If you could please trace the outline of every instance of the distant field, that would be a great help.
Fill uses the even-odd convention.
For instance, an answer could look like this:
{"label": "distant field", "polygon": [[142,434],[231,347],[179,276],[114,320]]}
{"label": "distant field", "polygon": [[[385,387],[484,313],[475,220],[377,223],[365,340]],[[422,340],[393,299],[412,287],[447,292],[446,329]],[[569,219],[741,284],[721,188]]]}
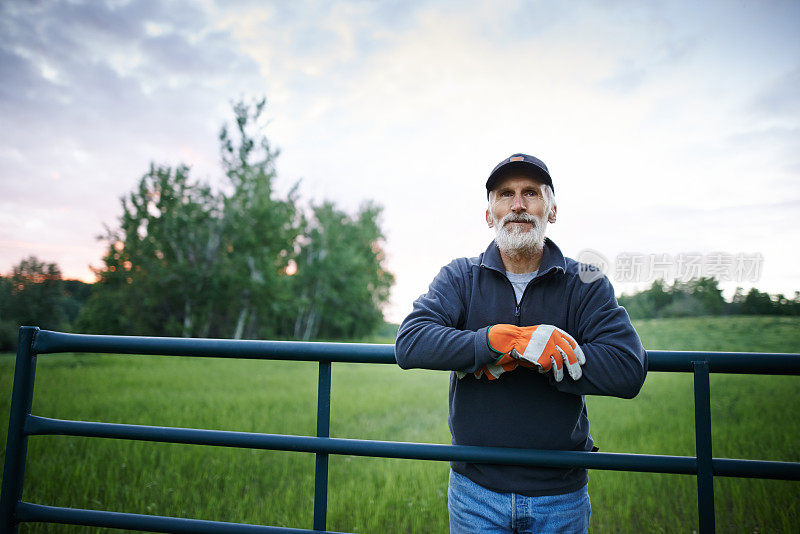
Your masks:
{"label": "distant field", "polygon": [[[44,504],[308,528],[312,525],[314,456],[305,454],[78,438],[41,436],[30,438],[24,499]],[[34,413],[57,418],[305,435],[315,434],[316,364],[303,363],[167,357],[63,354],[38,358]],[[328,529],[376,533],[447,532],[446,493],[446,463],[333,456],[330,461]],[[403,371],[393,366],[336,364],[333,372],[332,435],[336,437],[447,443],[447,372]],[[712,425],[715,457],[800,461],[800,391],[798,377],[712,375]],[[602,451],[694,455],[692,380],[689,374],[651,373],[636,400],[587,397],[593,437]],[[690,476],[591,471],[592,532],[691,532],[697,525],[695,478]],[[776,317],[713,318],[639,321],[636,325],[647,349],[800,352],[800,319]],[[800,526],[800,482],[716,478],[715,491],[717,532],[796,532]],[[4,453],[13,368],[13,355],[1,355],[0,360],[0,437]],[[90,532],[86,529],[51,525],[27,525],[20,532]]]}

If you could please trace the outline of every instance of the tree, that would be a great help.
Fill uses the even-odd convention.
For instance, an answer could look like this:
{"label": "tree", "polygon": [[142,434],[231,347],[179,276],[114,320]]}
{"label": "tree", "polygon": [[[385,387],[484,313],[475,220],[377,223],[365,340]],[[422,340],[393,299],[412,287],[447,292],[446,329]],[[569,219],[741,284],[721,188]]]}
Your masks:
{"label": "tree", "polygon": [[371,332],[382,323],[381,305],[386,301],[394,277],[383,268],[384,254],[381,243],[383,238],[378,221],[382,209],[370,202],[362,205],[355,217],[350,217],[330,203],[326,202],[313,208],[306,235],[298,253],[297,274],[292,278],[297,296],[293,338],[306,340],[320,337],[328,339],[343,339],[363,336]]}
{"label": "tree", "polygon": [[278,154],[263,132],[265,99],[249,103],[234,103],[234,125],[224,125],[219,136],[224,183],[218,192],[190,179],[188,166],[169,167],[152,165],[135,190],[121,199],[122,211],[118,228],[106,230],[107,250],[103,268],[97,270],[97,289],[79,317],[83,328],[97,332],[214,337],[285,338],[297,333],[306,340],[320,336],[340,338],[367,333],[381,322],[380,305],[386,301],[393,278],[383,267],[382,236],[377,220],[381,209],[367,203],[353,219],[326,202],[305,214],[298,206],[297,183],[284,198],[275,193],[275,159]]}
{"label": "tree", "polygon": [[776,310],[773,302],[769,294],[764,292],[761,292],[755,288],[751,288],[749,292],[746,294],[741,311],[742,314],[758,314],[765,315],[774,313]]}
{"label": "tree", "polygon": [[0,276],[0,351],[13,350],[16,346],[19,326],[29,325],[51,330],[67,330],[71,328],[81,306],[88,297],[89,285],[77,280],[63,280],[60,268],[57,264],[43,261],[34,256],[29,256],[16,265],[8,276]]}
{"label": "tree", "polygon": [[190,183],[188,166],[174,168],[151,165],[150,169],[140,180],[137,189],[121,199],[122,211],[119,229],[108,230],[105,239],[109,248],[104,258],[105,268],[97,271],[99,290],[87,308],[83,321],[99,332],[126,332],[144,335],[197,335],[210,318],[210,309],[207,294],[215,269],[220,236],[218,203],[207,185]]}
{"label": "tree", "polygon": [[622,295],[619,300],[620,305],[624,306],[628,312],[632,317],[643,318],[650,318],[659,317],[664,309],[672,302],[674,296],[669,290],[663,279],[655,279],[647,290],[642,291],[630,296]]}
{"label": "tree", "polygon": [[34,256],[30,256],[13,267],[10,279],[11,283],[11,296],[9,304],[9,311],[13,311],[12,317],[21,325],[35,325],[45,329],[60,329],[66,325],[67,319],[63,305],[64,297],[63,290],[59,283],[62,277],[60,269],[56,263],[45,263]]}
{"label": "tree", "polygon": [[0,276],[0,352],[12,351],[16,349],[17,333],[19,326],[13,316],[12,299],[12,283],[10,277]]}
{"label": "tree", "polygon": [[639,318],[679,317],[699,316],[721,314],[725,309],[726,304],[717,280],[712,277],[703,277],[683,282],[676,280],[670,286],[661,279],[655,280],[648,289],[630,296],[621,296],[619,300],[621,305],[625,306],[631,316]]}
{"label": "tree", "polygon": [[712,277],[701,277],[684,282],[675,281],[669,290],[670,298],[669,304],[658,311],[658,316],[667,317],[684,317],[714,315],[721,314],[725,305],[722,290],[718,288],[718,281]]}
{"label": "tree", "polygon": [[709,277],[702,277],[684,282],[675,281],[671,287],[665,285],[662,280],[656,280],[649,289],[629,296],[625,295],[620,296],[619,301],[633,318],[676,317],[728,314],[780,315],[800,315],[800,291],[796,291],[792,300],[781,294],[771,295],[752,288],[745,294],[743,288],[737,287],[730,303],[726,302],[716,279]]}
{"label": "tree", "polygon": [[279,153],[263,134],[263,112],[266,101],[262,99],[248,105],[240,102],[234,105],[235,125],[233,132],[225,125],[220,134],[223,169],[233,192],[223,200],[223,268],[220,273],[220,291],[226,295],[229,317],[235,317],[233,331],[227,334],[237,339],[256,336],[271,337],[280,334],[278,325],[287,310],[285,304],[288,299],[286,272],[300,229],[300,221],[295,207],[297,203],[297,183],[290,191],[286,199],[278,199],[274,193],[275,161]]}
{"label": "tree", "polygon": [[726,304],[721,290],[718,286],[718,281],[712,277],[700,277],[700,278],[689,281],[687,285],[688,291],[698,301],[702,315],[717,315],[722,313]]}

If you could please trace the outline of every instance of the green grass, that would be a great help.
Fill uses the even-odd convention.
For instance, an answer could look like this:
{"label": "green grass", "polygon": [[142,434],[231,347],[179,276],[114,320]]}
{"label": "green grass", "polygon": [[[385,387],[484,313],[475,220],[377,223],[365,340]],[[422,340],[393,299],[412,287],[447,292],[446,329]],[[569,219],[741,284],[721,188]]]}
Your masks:
{"label": "green grass", "polygon": [[[306,528],[312,525],[314,455],[307,454],[38,435],[29,440],[24,500],[45,504]],[[303,435],[315,434],[316,363],[164,357],[64,354],[39,356],[33,412],[45,417]],[[446,493],[448,465],[438,462],[330,456],[328,529],[362,532],[447,532]],[[331,435],[338,437],[440,443],[449,443],[447,424],[447,373],[401,369],[387,365],[335,364],[333,370]],[[750,375],[712,375],[712,428],[715,457],[800,461],[798,417],[800,399],[797,378]],[[602,451],[694,455],[692,378],[690,374],[651,373],[636,400],[587,397],[593,437]],[[590,487],[593,509],[591,532],[689,532],[697,528],[696,480],[693,476],[591,471]],[[640,321],[636,325],[646,347],[663,349],[800,352],[800,320],[792,318],[737,317]],[[716,519],[718,532],[795,532],[800,524],[800,485],[796,482],[719,478],[715,482]],[[5,444],[14,357],[4,354],[0,361],[0,437]],[[40,524],[22,526],[20,532],[88,532],[97,530]]]}
{"label": "green grass", "polygon": [[[800,461],[799,439],[800,385],[797,377],[711,374],[711,395],[713,452],[715,457],[792,461]],[[593,437],[603,451],[694,456],[693,378],[691,374],[650,373],[640,394],[634,401],[603,397],[588,397],[587,401]],[[697,525],[696,478],[689,476],[591,471],[590,486],[593,507],[592,532],[688,532]],[[800,319],[785,317],[713,317],[709,318],[647,320],[634,323],[646,347],[654,349],[800,353]],[[796,482],[715,477],[715,510],[717,532],[796,532],[800,526],[800,485]]]}

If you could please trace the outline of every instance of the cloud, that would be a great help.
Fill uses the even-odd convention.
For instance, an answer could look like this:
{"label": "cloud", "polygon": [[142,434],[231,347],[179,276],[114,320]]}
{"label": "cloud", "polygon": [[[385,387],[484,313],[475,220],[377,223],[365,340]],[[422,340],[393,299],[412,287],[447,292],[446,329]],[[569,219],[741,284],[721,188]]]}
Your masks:
{"label": "cloud", "polygon": [[[17,224],[4,226],[4,242],[39,243],[43,255],[53,249],[48,243],[72,243],[84,260],[69,259],[72,275],[86,276],[86,264],[98,260],[100,248],[94,240],[105,224],[114,224],[119,210],[118,197],[130,190],[152,161],[176,165],[182,160],[194,164],[197,179],[219,174],[216,138],[222,119],[229,114],[229,100],[240,94],[267,93],[267,88],[255,62],[239,52],[239,44],[227,33],[213,29],[202,5],[192,2],[134,2],[125,3],[9,2],[0,3],[0,73],[4,82],[0,91],[0,109],[5,123],[0,135],[0,198],[13,200],[13,208],[3,207]],[[1,256],[4,263],[17,262],[16,252],[4,244]],[[92,258],[85,250],[96,250]]]}
{"label": "cloud", "polygon": [[[212,137],[228,107],[228,98],[265,88],[254,63],[237,52],[238,45],[228,34],[207,30],[195,4],[170,3],[171,12],[156,2],[132,2],[117,8],[104,4],[6,4],[4,40],[0,43],[0,67],[5,75],[4,97],[0,105],[11,126],[3,135],[8,144],[24,146],[26,150],[44,150],[61,144],[67,138],[82,145],[82,150],[94,154],[107,151],[120,153],[161,146],[172,148],[182,138],[198,138],[197,133],[204,132]],[[165,29],[160,35],[149,35],[147,24],[155,24]],[[158,150],[152,155],[169,154],[169,150]]]}
{"label": "cloud", "polygon": [[[301,197],[312,200],[329,199],[350,210],[369,197],[384,205],[389,254],[398,282],[393,299],[404,306],[421,292],[439,267],[453,257],[479,253],[491,238],[482,221],[484,177],[499,160],[518,150],[543,156],[556,177],[561,220],[552,230],[565,251],[578,247],[628,248],[649,243],[654,247],[732,243],[740,236],[778,235],[785,241],[794,233],[772,215],[789,216],[788,207],[752,205],[754,176],[776,199],[797,200],[798,149],[797,130],[798,43],[793,25],[800,9],[796,3],[691,3],[470,1],[426,2],[268,2],[254,1],[152,2],[2,2],[0,8],[0,109],[6,126],[0,133],[0,198],[12,198],[14,219],[23,213],[44,232],[10,226],[15,242],[68,242],[69,227],[88,241],[118,214],[118,197],[131,188],[150,163],[189,162],[197,179],[219,176],[216,134],[229,115],[231,98],[267,95],[268,135],[283,152],[278,161],[279,192],[302,177]],[[737,215],[737,210],[767,222],[757,224]],[[0,254],[9,265],[18,258],[4,250]]]}
{"label": "cloud", "polygon": [[755,113],[763,114],[770,118],[782,121],[791,120],[796,124],[800,113],[800,94],[797,89],[800,85],[800,64],[790,70],[783,73],[766,85],[753,100],[752,108]]}

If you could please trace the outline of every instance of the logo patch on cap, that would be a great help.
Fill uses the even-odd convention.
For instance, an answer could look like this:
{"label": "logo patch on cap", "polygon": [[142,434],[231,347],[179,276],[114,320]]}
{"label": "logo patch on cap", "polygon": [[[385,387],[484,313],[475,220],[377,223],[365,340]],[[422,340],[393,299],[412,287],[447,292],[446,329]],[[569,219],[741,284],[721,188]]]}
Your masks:
{"label": "logo patch on cap", "polygon": [[524,158],[521,156],[514,156],[516,157],[511,157],[509,161],[511,162],[524,161]]}

